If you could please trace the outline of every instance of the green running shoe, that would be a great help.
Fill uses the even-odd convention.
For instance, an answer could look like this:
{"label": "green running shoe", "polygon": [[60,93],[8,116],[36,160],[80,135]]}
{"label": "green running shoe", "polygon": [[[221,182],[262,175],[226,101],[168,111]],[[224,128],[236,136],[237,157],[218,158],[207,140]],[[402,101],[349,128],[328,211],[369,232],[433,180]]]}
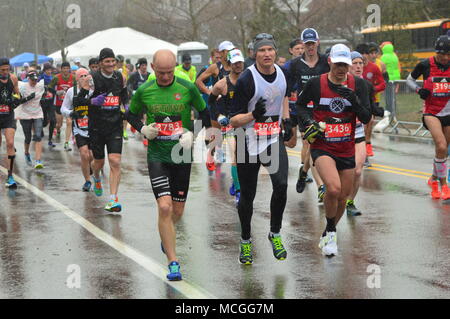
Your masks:
{"label": "green running shoe", "polygon": [[353,200],[347,200],[346,206],[346,210],[347,214],[349,217],[360,216],[362,215],[362,212],[358,209],[356,207]]}
{"label": "green running shoe", "polygon": [[248,265],[252,265],[253,261],[252,246],[252,242],[250,241],[241,241],[240,244],[240,252],[239,261],[241,264]]}
{"label": "green running shoe", "polygon": [[287,257],[287,252],[282,244],[281,235],[278,234],[274,235],[269,234],[268,238],[271,243],[273,251],[274,257],[279,260],[285,260]]}
{"label": "green running shoe", "polygon": [[121,212],[121,204],[113,200],[110,200],[106,205],[104,209],[109,212]]}
{"label": "green running shoe", "polygon": [[100,179],[98,180],[94,178],[94,191],[95,195],[99,197],[102,196],[103,192],[101,180]]}

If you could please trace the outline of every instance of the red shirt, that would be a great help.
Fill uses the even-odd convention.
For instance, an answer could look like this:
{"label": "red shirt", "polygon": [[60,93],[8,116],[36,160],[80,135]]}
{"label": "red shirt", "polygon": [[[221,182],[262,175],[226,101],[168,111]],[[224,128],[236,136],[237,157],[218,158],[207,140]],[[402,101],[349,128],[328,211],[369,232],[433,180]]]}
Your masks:
{"label": "red shirt", "polygon": [[375,63],[369,61],[367,65],[365,67],[364,65],[363,74],[363,78],[366,79],[371,82],[374,87],[375,91],[375,93],[378,93],[384,91],[386,87],[386,84],[379,68]]}

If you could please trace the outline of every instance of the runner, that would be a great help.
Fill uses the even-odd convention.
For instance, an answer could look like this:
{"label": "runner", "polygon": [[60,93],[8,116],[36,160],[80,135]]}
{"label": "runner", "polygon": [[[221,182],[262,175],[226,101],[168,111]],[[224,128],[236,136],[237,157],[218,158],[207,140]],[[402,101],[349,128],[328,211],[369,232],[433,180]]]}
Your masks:
{"label": "runner", "polygon": [[[291,62],[289,69],[289,86],[291,91],[291,95],[290,99],[294,102],[303,89],[307,81],[313,77],[329,72],[330,68],[326,56],[318,53],[320,42],[319,36],[316,30],[312,28],[306,28],[301,34],[301,40],[304,44],[305,50],[304,54]],[[307,174],[311,166],[310,145],[304,140],[301,155],[302,165],[299,170],[299,175],[296,187],[297,193],[302,193],[305,189],[308,178]],[[323,202],[325,191],[325,186],[315,167],[312,167],[311,170],[318,189],[318,202]],[[304,133],[305,128],[299,123],[300,132]],[[311,102],[310,106],[312,109],[313,105]]]}
{"label": "runner", "polygon": [[[283,245],[280,233],[282,225],[282,219],[287,199],[288,173],[288,157],[283,141],[290,140],[293,129],[289,117],[287,80],[283,70],[275,64],[277,49],[273,35],[262,33],[255,37],[254,43],[256,63],[245,71],[238,79],[235,90],[235,96],[232,102],[231,123],[234,128],[244,128],[237,130],[237,163],[238,175],[241,186],[241,195],[238,207],[238,212],[241,225],[241,236],[239,261],[243,264],[249,265],[253,263],[253,258],[251,234],[251,221],[253,213],[253,202],[255,197],[259,171],[262,164],[268,171],[272,182],[273,190],[270,206],[271,219],[270,224],[270,230],[268,238],[272,246],[274,257],[279,260],[287,259],[287,252]],[[285,130],[285,135],[281,135],[281,122]]]}
{"label": "runner", "polygon": [[91,58],[89,61],[89,69],[91,73],[91,74],[98,71],[99,68],[98,63],[98,58]]}
{"label": "runner", "polygon": [[8,160],[8,178],[5,186],[9,188],[17,188],[17,185],[13,177],[14,162],[16,155],[14,144],[14,139],[16,128],[16,122],[14,116],[14,110],[18,105],[18,99],[13,96],[19,94],[18,83],[18,79],[14,74],[10,73],[10,63],[8,58],[0,58],[0,138],[2,130],[4,130]]}
{"label": "runner", "polygon": [[[297,102],[299,118],[306,130],[304,137],[311,145],[311,156],[316,167],[326,186],[326,191],[324,202],[327,225],[320,241],[319,247],[324,255],[331,257],[338,254],[337,245],[336,227],[345,210],[347,198],[350,194],[353,185],[355,166],[355,127],[357,118],[363,123],[367,123],[371,119],[367,87],[364,80],[355,77],[348,73],[349,69],[352,64],[350,49],[341,43],[332,47],[329,58],[330,72],[311,79],[307,82]],[[313,110],[307,106],[312,100],[314,104]]]}
{"label": "runner", "polygon": [[[352,191],[346,202],[346,211],[348,216],[359,216],[363,213],[355,207],[355,199],[359,189],[362,172],[367,155],[366,152],[365,139],[364,126],[357,117],[356,121],[355,136],[355,172]],[[349,72],[355,77],[362,78],[364,66],[364,57],[358,52],[355,51],[351,52],[352,64]],[[384,109],[380,107],[376,102],[375,95],[375,90],[372,84],[367,80],[365,80],[368,90],[371,111],[373,115],[383,117],[384,113]]]}
{"label": "runner", "polygon": [[[127,82],[128,93],[130,97],[134,96],[136,90],[148,80],[149,74],[147,70],[148,66],[147,58],[140,58],[136,65],[137,71],[131,74]],[[148,146],[148,140],[144,138],[143,141],[144,146]],[[144,111],[141,115],[141,119],[144,120],[143,122],[145,123],[145,116]],[[135,134],[136,130],[131,125],[131,133]]]}
{"label": "runner", "polygon": [[[180,265],[176,256],[176,237],[175,224],[179,222],[183,214],[188,193],[192,160],[192,153],[193,137],[191,121],[191,108],[195,108],[199,113],[204,125],[208,128],[211,126],[209,113],[203,100],[198,90],[192,82],[180,78],[174,75],[176,60],[175,54],[169,50],[159,50],[154,54],[152,68],[155,72],[157,79],[146,83],[137,90],[132,100],[127,117],[131,125],[149,139],[149,144],[147,157],[149,174],[153,190],[158,206],[159,218],[158,223],[160,236],[162,241],[161,248],[166,255],[169,263],[169,273],[166,278],[171,281],[182,280]],[[147,114],[147,126],[141,122],[139,115],[144,110]]]}
{"label": "runner", "polygon": [[[61,66],[61,73],[55,76],[52,81],[48,86],[51,92],[55,95],[55,99],[54,104],[56,108],[56,125],[57,137],[60,137],[61,132],[61,128],[63,124],[63,117],[61,113],[61,107],[64,100],[65,95],[69,88],[74,85],[74,78],[71,72],[71,67],[68,62],[64,62]],[[70,118],[66,118],[66,123],[65,136],[64,151],[73,151],[70,147],[69,142],[72,130],[72,122]]]}
{"label": "runner", "polygon": [[[227,59],[231,66],[231,71],[229,75],[215,84],[209,97],[208,104],[210,106],[211,122],[213,127],[221,130],[224,138],[227,138],[227,143],[231,154],[232,163],[231,168],[232,184],[229,191],[230,195],[235,197],[236,205],[238,205],[240,197],[240,186],[237,169],[236,154],[236,142],[234,138],[233,128],[230,123],[230,112],[232,101],[234,97],[236,83],[244,68],[244,58],[241,51],[237,49],[229,51]],[[222,139],[215,144],[222,144]],[[216,100],[220,97],[220,100]]]}
{"label": "runner", "polygon": [[197,71],[195,66],[192,65],[192,59],[190,54],[186,53],[182,55],[182,64],[179,65],[175,68],[187,74],[190,79],[191,82],[195,83],[197,75]]}
{"label": "runner", "polygon": [[94,159],[93,163],[94,191],[97,196],[102,196],[103,190],[99,172],[103,169],[105,162],[105,145],[107,149],[110,171],[109,178],[110,190],[110,199],[104,209],[109,212],[120,212],[122,207],[118,200],[118,191],[121,174],[121,157],[123,142],[122,138],[123,130],[123,114],[120,106],[128,103],[128,96],[125,77],[119,72],[114,70],[116,62],[116,60],[113,50],[104,47],[99,54],[99,71],[92,75],[95,89],[91,99],[88,111],[89,117],[89,132],[90,144]]}
{"label": "runner", "polygon": [[[381,69],[374,63],[370,61],[369,50],[369,44],[364,43],[357,46],[355,50],[364,56],[364,65],[363,78],[371,82],[375,89],[376,94],[380,93],[384,91],[386,87],[386,83],[384,80]],[[365,125],[366,150],[369,157],[373,157],[374,155],[373,149],[371,141],[374,120],[373,116],[371,121]],[[366,163],[366,167],[371,164]],[[377,102],[377,103],[379,107],[379,102]]]}
{"label": "runner", "polygon": [[[34,168],[38,170],[44,168],[41,160],[42,148],[42,136],[43,112],[40,103],[41,98],[45,91],[44,84],[44,80],[38,81],[38,76],[37,71],[33,68],[31,66],[27,75],[28,82],[19,82],[19,89],[21,96],[26,97],[23,102],[15,111],[15,119],[19,120],[24,132],[25,140],[24,144],[25,152],[25,158],[28,165],[32,166],[32,161],[30,153],[30,146],[32,139],[35,143],[35,163]],[[32,133],[34,132],[33,140],[32,137]]]}
{"label": "runner", "polygon": [[89,82],[92,78],[87,69],[81,68],[76,72],[76,79],[77,85],[69,89],[65,97],[61,108],[61,112],[64,117],[70,117],[74,120],[73,131],[80,154],[81,162],[81,167],[82,173],[85,179],[85,182],[82,188],[82,191],[89,192],[92,186],[91,179],[91,163],[93,159],[92,153],[89,147],[88,116],[88,107],[89,103],[88,96],[94,92],[89,86]]}
{"label": "runner", "polygon": [[[235,48],[234,44],[229,41],[224,41],[219,45],[218,49],[221,55],[221,61],[216,63],[209,66],[207,70],[200,75],[195,82],[200,91],[201,92],[209,96],[211,93],[211,89],[207,87],[203,82],[212,76],[213,81],[212,86],[231,72],[231,67],[227,60],[227,56],[229,51]],[[216,167],[214,159],[214,155],[216,148],[212,146],[208,146],[207,153],[206,167],[210,171],[215,171]],[[219,148],[216,149],[219,150]]]}
{"label": "runner", "polygon": [[41,101],[41,105],[43,110],[44,116],[43,127],[44,129],[47,125],[49,126],[48,135],[48,146],[53,147],[57,146],[52,142],[53,138],[53,133],[56,126],[56,113],[54,103],[54,95],[49,88],[49,86],[53,79],[52,73],[53,69],[50,64],[45,64],[43,70],[43,74],[39,77],[39,81],[43,79],[44,80],[45,92]]}
{"label": "runner", "polygon": [[[410,87],[415,90],[424,101],[423,122],[425,126],[430,132],[435,143],[435,147],[436,151],[433,166],[433,173],[427,184],[432,188],[431,197],[434,199],[442,198],[444,200],[450,199],[450,191],[447,185],[446,177],[447,171],[446,166],[448,145],[450,144],[450,88],[448,84],[450,81],[450,40],[448,35],[443,35],[438,38],[436,42],[436,55],[419,63],[408,77],[407,82]],[[424,83],[422,89],[415,81],[423,75]],[[439,180],[441,184],[441,190],[439,190]]]}

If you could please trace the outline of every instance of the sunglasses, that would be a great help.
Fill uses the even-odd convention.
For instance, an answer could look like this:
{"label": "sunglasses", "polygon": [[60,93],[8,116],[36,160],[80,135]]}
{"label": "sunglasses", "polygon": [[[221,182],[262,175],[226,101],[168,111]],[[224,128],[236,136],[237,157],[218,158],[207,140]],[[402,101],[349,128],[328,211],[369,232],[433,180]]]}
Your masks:
{"label": "sunglasses", "polygon": [[86,73],[85,75],[81,75],[80,78],[83,78],[88,76]]}
{"label": "sunglasses", "polygon": [[266,33],[261,33],[257,35],[256,34],[255,41],[259,41],[264,39],[273,40],[274,40],[274,39],[273,35]]}

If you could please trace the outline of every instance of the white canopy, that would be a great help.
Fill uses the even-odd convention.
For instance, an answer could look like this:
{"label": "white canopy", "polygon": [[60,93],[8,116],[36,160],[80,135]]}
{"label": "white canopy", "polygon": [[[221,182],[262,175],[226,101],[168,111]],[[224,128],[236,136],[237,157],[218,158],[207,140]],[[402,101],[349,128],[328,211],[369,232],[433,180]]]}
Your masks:
{"label": "white canopy", "polygon": [[208,46],[206,44],[199,42],[186,42],[179,45],[178,48],[179,51],[192,50],[208,50]]}
{"label": "white canopy", "polygon": [[[121,28],[113,28],[97,32],[67,47],[68,53],[68,59],[72,64],[74,58],[80,58],[81,64],[87,66],[90,58],[97,57],[102,49],[107,47],[113,49],[115,55],[122,55],[127,59],[131,59],[131,63],[136,63],[139,58],[143,57],[147,58],[150,64],[155,52],[160,49],[168,49],[177,54],[177,46],[173,44],[156,38],[146,34],[127,27]],[[62,58],[59,50],[49,55],[56,62],[60,62]]]}

